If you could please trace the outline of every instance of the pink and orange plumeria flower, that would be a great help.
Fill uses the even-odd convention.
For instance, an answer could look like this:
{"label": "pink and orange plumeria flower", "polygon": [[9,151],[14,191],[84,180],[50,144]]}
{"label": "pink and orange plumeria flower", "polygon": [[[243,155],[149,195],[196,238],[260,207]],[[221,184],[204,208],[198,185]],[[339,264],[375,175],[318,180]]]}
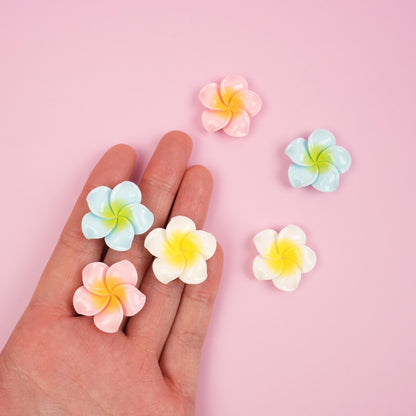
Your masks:
{"label": "pink and orange plumeria flower", "polygon": [[199,98],[202,103],[207,109],[202,112],[202,122],[205,129],[209,132],[214,132],[223,129],[226,134],[235,137],[244,137],[249,133],[250,119],[256,115],[261,109],[262,102],[259,96],[248,88],[247,82],[242,76],[236,75],[229,75],[223,79],[220,85],[216,83],[211,83],[202,88],[199,94]]}
{"label": "pink and orange plumeria flower", "polygon": [[132,316],[136,314],[143,308],[146,298],[144,294],[138,290],[135,286],[138,280],[137,272],[133,264],[127,260],[123,260],[114,264],[109,267],[104,263],[100,262],[94,262],[87,265],[82,272],[82,276],[83,286],[79,287],[74,293],[73,302],[74,308],[79,315],[94,316],[94,322],[98,329],[108,333],[113,333],[117,332],[122,322],[124,316]]}

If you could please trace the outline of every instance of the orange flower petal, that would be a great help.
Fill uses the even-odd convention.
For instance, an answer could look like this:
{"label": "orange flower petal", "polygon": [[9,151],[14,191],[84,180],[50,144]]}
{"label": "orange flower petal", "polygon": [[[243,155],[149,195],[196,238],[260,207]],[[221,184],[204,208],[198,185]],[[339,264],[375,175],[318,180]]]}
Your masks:
{"label": "orange flower petal", "polygon": [[108,304],[101,312],[94,316],[94,322],[98,329],[108,333],[113,333],[117,332],[121,324],[123,317],[123,309],[121,304],[119,300],[115,296],[111,296],[110,302]]}
{"label": "orange flower petal", "polygon": [[215,83],[211,83],[202,88],[199,94],[199,98],[203,105],[209,109],[214,110],[225,110],[226,107],[220,96],[219,86]]}
{"label": "orange flower petal", "polygon": [[243,137],[247,135],[249,131],[250,121],[250,117],[246,111],[243,109],[236,108],[232,110],[232,116],[230,121],[226,127],[224,128],[224,132],[231,136],[236,137]]}
{"label": "orange flower petal", "polygon": [[225,105],[229,105],[232,97],[239,91],[248,89],[248,85],[246,80],[242,76],[238,75],[229,75],[224,78],[221,83],[220,87],[220,91],[221,97]]}
{"label": "orange flower petal", "polygon": [[99,296],[90,292],[83,286],[80,286],[75,292],[73,298],[73,304],[76,312],[81,315],[90,316],[95,315],[103,310],[107,305],[110,299],[110,296]]}
{"label": "orange flower petal", "polygon": [[145,295],[141,292],[135,287],[130,285],[119,285],[113,290],[113,295],[117,297],[121,304],[123,308],[124,314],[126,316],[132,316],[138,313],[143,307],[145,303],[146,299]]}
{"label": "orange flower petal", "polygon": [[239,92],[233,96],[230,102],[230,107],[238,107],[244,109],[252,117],[256,115],[260,110],[262,106],[262,102],[260,98],[257,94],[252,91],[248,90],[244,90]]}

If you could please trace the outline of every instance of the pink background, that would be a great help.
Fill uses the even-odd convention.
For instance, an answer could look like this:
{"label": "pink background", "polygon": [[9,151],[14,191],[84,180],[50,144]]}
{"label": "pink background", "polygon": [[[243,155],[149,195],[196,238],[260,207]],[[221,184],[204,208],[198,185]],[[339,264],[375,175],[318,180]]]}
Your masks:
{"label": "pink background", "polygon": [[[415,150],[414,127],[416,100],[415,1],[244,1],[177,2],[101,1],[0,1],[0,97],[2,260],[0,303],[0,348],[4,345],[28,301],[89,170],[109,145],[125,141],[139,151],[139,175],[158,140],[167,130],[182,129],[193,137],[195,145],[192,162],[207,165],[215,177],[215,189],[206,229],[214,233],[225,249],[225,266],[223,280],[204,351],[198,399],[198,415],[416,415],[416,338],[415,219]],[[293,222],[307,231],[308,245],[316,250],[319,262],[294,293],[279,292],[270,282],[259,282],[252,276],[251,263],[256,254],[251,238],[263,228],[279,229]],[[340,144],[351,152],[353,163],[350,171],[342,176],[339,190],[329,195],[309,189],[293,190],[287,180],[288,159],[283,155],[286,145],[296,137],[305,137],[315,128],[331,129]],[[264,108],[253,121],[250,136],[241,140],[204,132],[199,118],[203,108],[197,100],[198,90],[208,82],[219,81],[229,73],[243,74],[263,99]]]}

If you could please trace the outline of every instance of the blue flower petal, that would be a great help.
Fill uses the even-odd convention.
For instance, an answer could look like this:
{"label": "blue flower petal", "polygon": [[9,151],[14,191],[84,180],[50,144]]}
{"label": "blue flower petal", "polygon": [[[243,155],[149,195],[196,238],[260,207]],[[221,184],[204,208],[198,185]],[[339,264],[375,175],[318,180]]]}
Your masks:
{"label": "blue flower petal", "polygon": [[108,235],[113,229],[116,224],[117,220],[115,219],[107,219],[99,217],[90,212],[85,215],[82,220],[81,228],[84,235],[87,239],[97,239],[102,238]]}
{"label": "blue flower petal", "polygon": [[330,163],[336,167],[340,173],[344,173],[350,168],[351,162],[351,156],[347,150],[340,146],[332,146],[332,147],[325,149],[320,156],[318,160],[323,160],[326,162]]}
{"label": "blue flower petal", "polygon": [[318,175],[319,171],[317,167],[315,166],[306,167],[297,165],[293,163],[289,168],[288,174],[290,183],[294,188],[298,188],[307,186],[312,184],[316,179]]}
{"label": "blue flower petal", "polygon": [[320,172],[317,179],[312,185],[316,190],[323,192],[331,192],[337,189],[339,183],[339,179],[340,175],[338,169],[334,166],[328,163],[320,163]]}
{"label": "blue flower petal", "polygon": [[312,159],[315,161],[321,152],[328,147],[335,145],[335,139],[334,135],[330,132],[326,130],[322,129],[315,129],[311,134],[308,139],[308,143],[309,153]]}
{"label": "blue flower petal", "polygon": [[120,209],[127,205],[141,202],[141,192],[138,186],[132,182],[128,181],[125,181],[115,186],[113,190],[112,189],[110,200],[112,209],[116,215],[119,213]]}
{"label": "blue flower petal", "polygon": [[295,164],[303,166],[309,166],[313,164],[313,160],[311,158],[309,154],[308,148],[308,144],[306,140],[302,138],[297,138],[290,143],[286,148],[285,153]]}
{"label": "blue flower petal", "polygon": [[105,186],[99,186],[90,191],[87,197],[87,201],[90,211],[97,216],[105,218],[114,218],[114,214],[110,206],[110,201],[111,189]]}
{"label": "blue flower petal", "polygon": [[119,218],[122,217],[126,218],[130,221],[134,228],[135,235],[142,234],[146,232],[150,228],[154,221],[154,217],[152,213],[148,208],[141,204],[131,204],[122,208],[119,213]]}
{"label": "blue flower petal", "polygon": [[105,237],[105,242],[111,249],[119,251],[125,251],[130,249],[131,247],[134,236],[134,229],[132,224],[125,218],[122,217],[117,219],[117,224],[111,233]]}

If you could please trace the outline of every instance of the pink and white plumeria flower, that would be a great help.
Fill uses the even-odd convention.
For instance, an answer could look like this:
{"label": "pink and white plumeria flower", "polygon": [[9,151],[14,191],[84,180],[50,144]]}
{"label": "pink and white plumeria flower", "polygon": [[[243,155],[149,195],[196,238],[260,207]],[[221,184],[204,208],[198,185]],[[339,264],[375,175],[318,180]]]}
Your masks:
{"label": "pink and white plumeria flower", "polygon": [[117,332],[122,322],[124,316],[132,316],[136,314],[143,308],[146,299],[145,295],[136,288],[138,277],[136,269],[132,263],[127,260],[123,260],[114,264],[109,267],[104,263],[100,262],[94,262],[87,265],[82,272],[82,276],[83,286],[79,287],[74,293],[73,302],[74,308],[79,315],[94,316],[94,322],[98,329],[104,332],[111,333]]}
{"label": "pink and white plumeria flower", "polygon": [[248,88],[248,83],[241,75],[229,75],[223,79],[220,85],[216,83],[211,83],[202,88],[199,94],[199,98],[202,103],[207,109],[202,112],[202,122],[205,129],[209,132],[214,132],[223,129],[226,134],[235,137],[244,137],[249,133],[250,119],[256,115],[261,109],[262,102],[259,96]]}

